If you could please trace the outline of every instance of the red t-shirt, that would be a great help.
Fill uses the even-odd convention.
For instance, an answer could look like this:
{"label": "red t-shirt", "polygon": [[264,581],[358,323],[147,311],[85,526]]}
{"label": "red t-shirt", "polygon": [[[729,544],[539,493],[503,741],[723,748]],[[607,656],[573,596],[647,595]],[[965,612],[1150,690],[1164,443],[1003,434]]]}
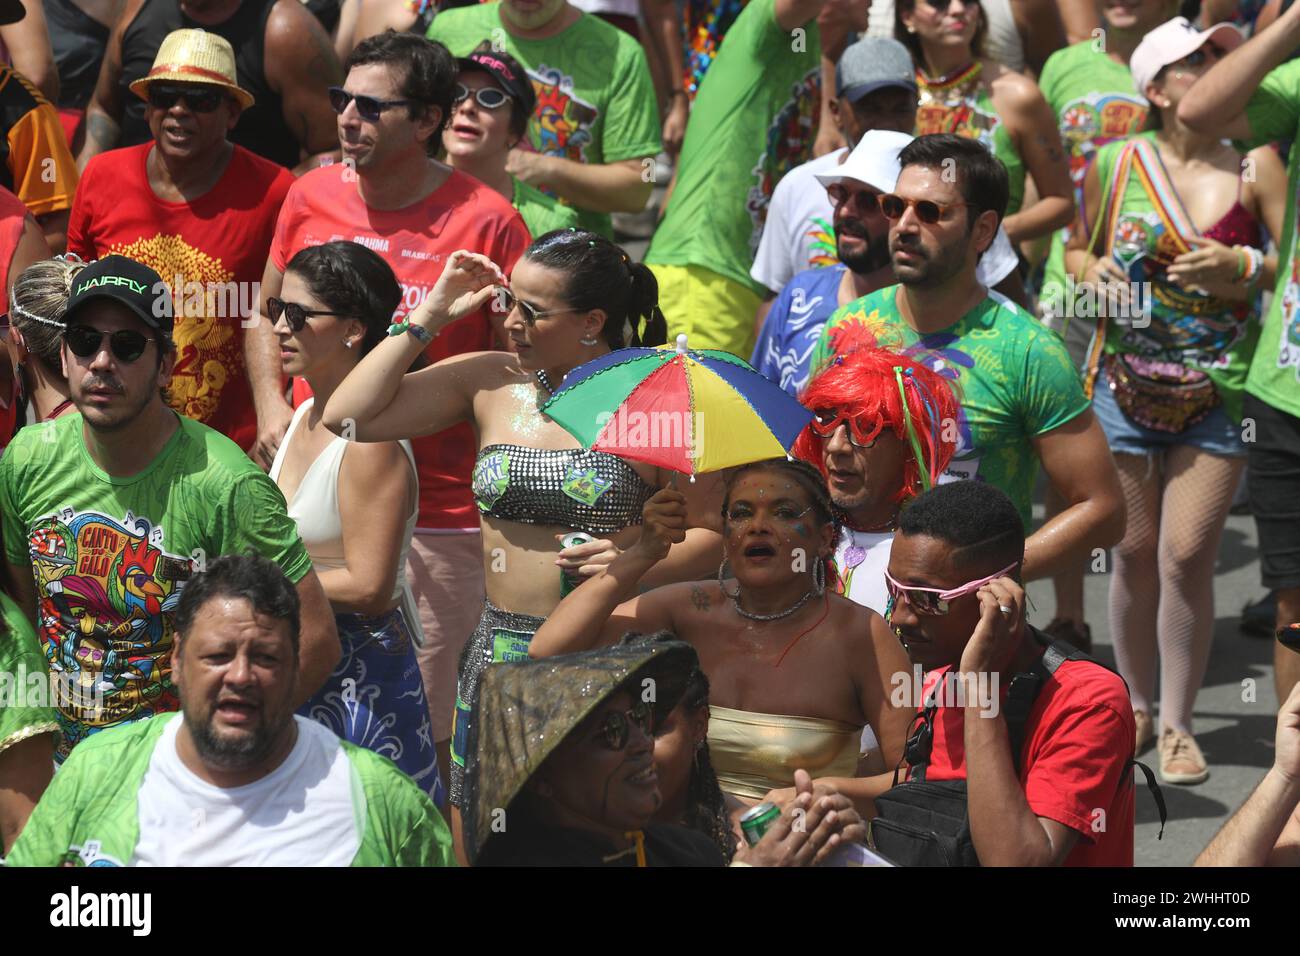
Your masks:
{"label": "red t-shirt", "polygon": [[68,249],[89,260],[117,253],[149,265],[173,288],[177,359],[168,389],[174,409],[226,435],[247,451],[256,439],[256,416],[245,368],[243,320],[258,313],[261,281],[279,209],[294,180],[291,172],[236,145],[223,177],[207,193],[190,203],[167,202],[157,198],[147,180],[146,161],[153,142],[102,153],[89,162],[74,199],[68,233]]}
{"label": "red t-shirt", "polygon": [[[1019,779],[1029,807],[1038,816],[1053,819],[1081,834],[1079,840],[1064,862],[1068,866],[1133,866],[1135,787],[1126,765],[1133,755],[1136,730],[1130,700],[1122,678],[1100,666],[1084,661],[1065,661],[1041,688],[1027,719]],[[926,771],[926,780],[965,779],[964,708],[939,706],[935,714],[931,760]],[[927,674],[923,691],[927,696],[948,667]],[[1009,690],[1009,680],[999,688],[1003,705]]]}
{"label": "red t-shirt", "polygon": [[[12,283],[17,279],[17,275],[10,275],[10,267],[19,242],[23,234],[25,221],[28,214],[27,206],[7,189],[0,187],[0,311],[9,312],[8,291]],[[16,389],[11,387],[10,393],[0,395],[0,451],[4,448],[13,434],[16,423]]]}
{"label": "red t-shirt", "polygon": [[[507,199],[464,173],[454,170],[443,185],[419,202],[395,211],[370,209],[358,194],[355,176],[343,163],[314,169],[296,181],[282,207],[271,251],[271,260],[281,272],[299,249],[332,241],[349,240],[366,246],[385,258],[404,288],[399,313],[414,311],[435,284],[450,253],[462,249],[486,255],[508,273],[531,240],[527,228]],[[476,449],[475,433],[467,422],[412,442],[420,484],[419,530],[478,529],[478,514],[471,492],[470,480]],[[451,324],[435,338],[425,353],[431,362],[462,353],[494,349],[495,341],[487,309]]]}

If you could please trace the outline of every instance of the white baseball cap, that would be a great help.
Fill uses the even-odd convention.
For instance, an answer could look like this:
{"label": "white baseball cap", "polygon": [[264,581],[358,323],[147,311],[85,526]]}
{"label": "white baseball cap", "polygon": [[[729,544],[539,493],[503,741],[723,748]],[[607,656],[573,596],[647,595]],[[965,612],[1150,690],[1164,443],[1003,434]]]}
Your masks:
{"label": "white baseball cap", "polygon": [[915,139],[914,135],[890,130],[871,130],[864,135],[843,163],[830,173],[816,174],[815,178],[826,188],[845,179],[857,180],[885,193],[894,191],[900,171],[898,156],[901,150]]}
{"label": "white baseball cap", "polygon": [[1213,41],[1227,53],[1244,43],[1243,35],[1235,25],[1223,21],[1203,31],[1198,31],[1185,17],[1176,17],[1147,33],[1130,57],[1130,69],[1138,93],[1145,98],[1147,85],[1152,82],[1161,69],[1182,59],[1199,49],[1207,42]]}

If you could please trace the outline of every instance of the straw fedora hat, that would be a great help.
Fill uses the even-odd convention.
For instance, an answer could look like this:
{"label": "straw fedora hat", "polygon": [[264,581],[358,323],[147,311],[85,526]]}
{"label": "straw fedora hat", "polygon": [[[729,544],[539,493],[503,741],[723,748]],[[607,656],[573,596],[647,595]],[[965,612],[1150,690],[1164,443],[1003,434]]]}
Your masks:
{"label": "straw fedora hat", "polygon": [[130,90],[141,99],[148,99],[148,85],[156,81],[202,83],[226,88],[245,110],[254,103],[254,96],[237,85],[234,51],[229,42],[219,35],[198,29],[181,29],[172,32],[164,38],[152,67],[147,75],[130,83]]}

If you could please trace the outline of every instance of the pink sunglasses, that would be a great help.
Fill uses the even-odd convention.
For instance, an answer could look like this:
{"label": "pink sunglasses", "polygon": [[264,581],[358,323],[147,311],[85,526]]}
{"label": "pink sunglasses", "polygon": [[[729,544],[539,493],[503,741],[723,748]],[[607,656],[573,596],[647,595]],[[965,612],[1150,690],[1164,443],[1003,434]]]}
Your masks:
{"label": "pink sunglasses", "polygon": [[1018,561],[995,573],[953,589],[944,589],[910,586],[896,580],[885,570],[886,585],[890,600],[886,612],[887,620],[899,596],[919,614],[934,616],[948,614],[950,607],[950,602],[962,596],[976,592],[979,588],[1013,571],[1021,563]]}

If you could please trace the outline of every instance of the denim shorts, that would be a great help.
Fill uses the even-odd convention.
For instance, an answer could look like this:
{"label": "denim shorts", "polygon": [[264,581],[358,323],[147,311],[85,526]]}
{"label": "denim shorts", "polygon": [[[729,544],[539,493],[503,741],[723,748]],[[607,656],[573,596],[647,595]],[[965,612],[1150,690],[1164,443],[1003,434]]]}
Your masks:
{"label": "denim shorts", "polygon": [[1214,408],[1203,420],[1179,433],[1164,432],[1146,428],[1132,421],[1118,406],[1103,367],[1096,380],[1093,399],[1093,409],[1107,438],[1112,453],[1145,456],[1153,452],[1180,445],[1194,447],[1209,453],[1229,457],[1245,457],[1248,448],[1242,439],[1240,427],[1231,420],[1221,405]]}

